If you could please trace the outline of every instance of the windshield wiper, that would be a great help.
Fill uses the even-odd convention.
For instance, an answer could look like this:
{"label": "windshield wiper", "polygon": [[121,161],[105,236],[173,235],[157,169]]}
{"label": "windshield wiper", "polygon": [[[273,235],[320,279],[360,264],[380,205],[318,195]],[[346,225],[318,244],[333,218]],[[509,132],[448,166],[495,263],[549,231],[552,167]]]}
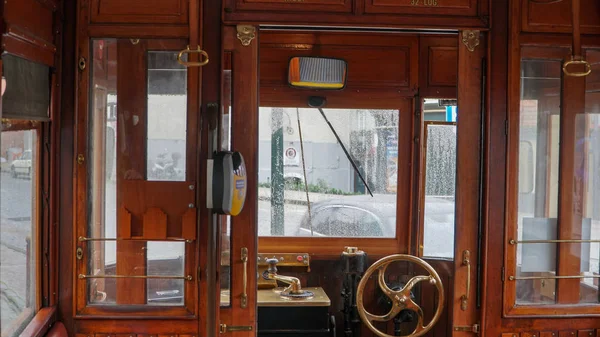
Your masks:
{"label": "windshield wiper", "polygon": [[346,156],[352,165],[355,171],[367,189],[372,198],[374,196],[373,195],[367,183],[363,177],[354,161],[341,140],[336,131],[332,125],[327,118],[322,108],[321,107],[317,107],[323,117],[329,126],[331,130],[335,136],[337,140],[344,152]]}

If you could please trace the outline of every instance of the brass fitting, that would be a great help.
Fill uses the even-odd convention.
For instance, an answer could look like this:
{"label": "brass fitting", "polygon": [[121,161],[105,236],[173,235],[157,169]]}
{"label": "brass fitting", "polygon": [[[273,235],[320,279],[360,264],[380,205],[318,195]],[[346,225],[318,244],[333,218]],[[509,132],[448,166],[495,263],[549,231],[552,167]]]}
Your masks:
{"label": "brass fitting", "polygon": [[275,258],[266,260],[267,264],[268,262],[269,267],[267,271],[266,278],[273,280],[280,281],[290,285],[282,292],[288,292],[292,294],[301,294],[304,292],[301,288],[301,284],[299,279],[295,277],[283,276],[277,274],[277,269],[276,265],[279,261]]}

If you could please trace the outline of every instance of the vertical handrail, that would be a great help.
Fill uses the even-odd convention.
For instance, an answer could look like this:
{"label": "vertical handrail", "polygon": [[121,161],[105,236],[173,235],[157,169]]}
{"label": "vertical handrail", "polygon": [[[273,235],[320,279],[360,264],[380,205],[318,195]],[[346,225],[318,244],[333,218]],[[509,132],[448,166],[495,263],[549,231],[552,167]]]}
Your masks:
{"label": "vertical handrail", "polygon": [[248,254],[248,250],[245,246],[241,250],[241,260],[243,264],[243,278],[242,282],[243,284],[242,288],[241,303],[241,308],[246,308],[247,306],[247,270]]}

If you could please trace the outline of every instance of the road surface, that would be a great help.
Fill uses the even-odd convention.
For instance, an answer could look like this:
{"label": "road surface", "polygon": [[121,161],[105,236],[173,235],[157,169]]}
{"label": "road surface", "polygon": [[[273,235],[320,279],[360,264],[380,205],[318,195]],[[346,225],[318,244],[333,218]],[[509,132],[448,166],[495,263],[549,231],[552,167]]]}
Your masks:
{"label": "road surface", "polygon": [[26,251],[27,247],[26,238],[31,236],[31,209],[32,181],[27,178],[12,178],[9,173],[3,171],[0,175],[0,214],[1,218],[0,223],[0,323],[3,332],[10,324],[24,309],[26,304],[27,271]]}

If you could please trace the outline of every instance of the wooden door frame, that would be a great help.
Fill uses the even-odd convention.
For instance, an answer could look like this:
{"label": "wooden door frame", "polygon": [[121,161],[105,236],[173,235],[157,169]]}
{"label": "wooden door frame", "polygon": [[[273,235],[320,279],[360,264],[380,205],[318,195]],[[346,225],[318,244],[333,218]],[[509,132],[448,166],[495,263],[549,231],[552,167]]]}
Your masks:
{"label": "wooden door frame", "polygon": [[[229,326],[252,326],[252,331],[227,332],[220,335],[227,337],[231,336],[240,337],[252,337],[256,335],[257,301],[257,264],[258,232],[257,221],[258,201],[257,194],[252,192],[257,190],[257,178],[250,174],[247,178],[247,191],[246,198],[242,212],[237,216],[231,218],[231,247],[230,284],[230,307],[220,308],[220,322]],[[240,152],[244,157],[247,172],[258,172],[258,157],[252,154],[258,153],[258,121],[259,76],[258,70],[259,28],[252,26],[255,35],[246,46],[238,36],[236,26],[225,26],[223,30],[223,51],[231,53],[232,89],[232,110],[230,118],[231,128],[231,149]],[[242,248],[246,248],[248,252],[246,269],[241,259]],[[248,296],[245,305],[241,302],[244,293]],[[244,268],[247,273],[244,278]]]}
{"label": "wooden door frame", "polygon": [[[470,49],[463,41],[463,37],[470,31],[461,31],[459,35],[458,54],[458,77],[457,162],[455,210],[455,233],[454,284],[452,312],[453,336],[470,336],[473,332],[463,332],[460,327],[471,327],[480,322],[478,304],[479,271],[478,267],[480,238],[479,233],[482,223],[482,184],[484,180],[482,176],[483,146],[482,140],[483,134],[482,130],[484,110],[482,98],[485,93],[485,61],[487,53],[485,32],[479,32],[479,44]],[[464,308],[461,298],[466,295],[468,299]],[[469,250],[468,261],[465,261],[464,251]]]}

